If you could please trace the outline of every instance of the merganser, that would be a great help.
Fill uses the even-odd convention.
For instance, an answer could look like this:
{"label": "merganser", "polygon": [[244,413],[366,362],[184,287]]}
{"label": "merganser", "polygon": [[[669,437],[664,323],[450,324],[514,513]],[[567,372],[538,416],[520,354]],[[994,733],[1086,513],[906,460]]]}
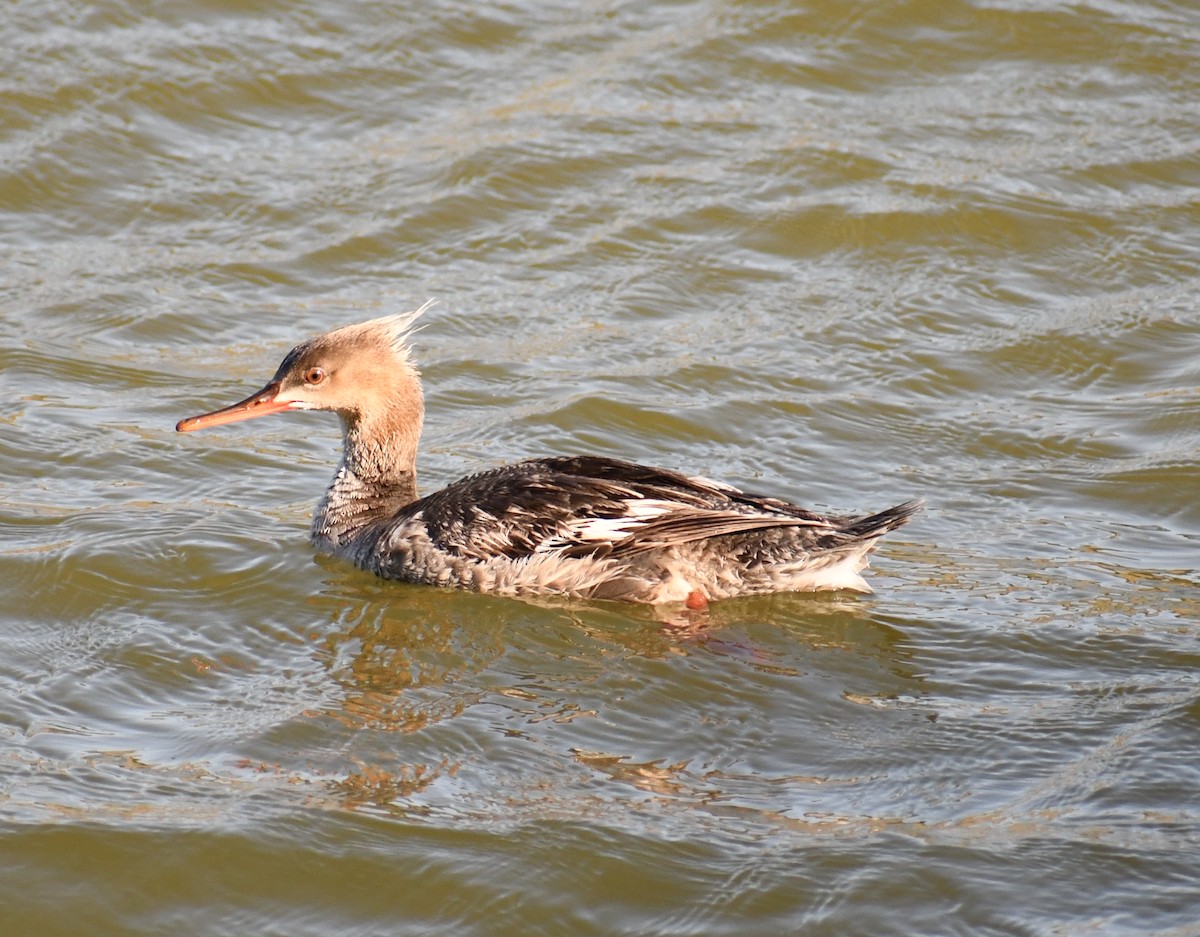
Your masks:
{"label": "merganser", "polygon": [[332,410],[342,419],[343,453],[334,478],[316,510],[311,529],[312,544],[384,578],[514,596],[554,594],[579,599],[606,599],[658,604],[682,602],[695,610],[716,599],[785,591],[846,590],[872,592],[860,573],[883,535],[907,523],[922,505],[912,500],[872,515],[825,516],[775,498],[746,493],[720,482],[597,455],[535,458],[472,475],[422,498],[418,494],[414,464],[425,410],[420,380],[408,346],[413,322],[430,304],[417,310],[339,328],[292,348],[266,386],[231,406],[180,421],[175,429],[184,432],[295,410]]}

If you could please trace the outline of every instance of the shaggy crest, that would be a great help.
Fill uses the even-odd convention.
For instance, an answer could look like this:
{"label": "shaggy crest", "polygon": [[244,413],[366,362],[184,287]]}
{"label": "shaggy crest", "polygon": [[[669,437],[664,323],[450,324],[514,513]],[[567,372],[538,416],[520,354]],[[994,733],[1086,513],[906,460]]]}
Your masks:
{"label": "shaggy crest", "polygon": [[382,334],[396,355],[406,363],[412,364],[409,340],[421,327],[414,327],[414,323],[429,309],[436,304],[437,299],[429,299],[416,309],[408,312],[391,314],[344,327],[329,334],[329,337],[340,339],[353,339],[373,334]]}

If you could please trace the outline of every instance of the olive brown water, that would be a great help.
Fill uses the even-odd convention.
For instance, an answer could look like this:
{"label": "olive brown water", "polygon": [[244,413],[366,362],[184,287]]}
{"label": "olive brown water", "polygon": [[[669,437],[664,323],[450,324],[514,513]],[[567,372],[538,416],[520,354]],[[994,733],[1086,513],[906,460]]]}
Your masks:
{"label": "olive brown water", "polygon": [[[154,13],[119,3],[15,2],[0,20],[0,209],[3,420],[0,424],[0,931],[7,935],[762,934],[1200,934],[1200,472],[1200,315],[1200,15],[1192,4],[1161,2],[815,2],[173,4]],[[716,603],[700,618],[613,603],[526,602],[388,583],[311,552],[306,526],[338,455],[335,418],[297,413],[180,437],[173,423],[259,388],[293,343],[338,325],[411,308],[437,297],[414,341],[429,406],[419,470],[423,490],[526,456],[596,452],[705,475],[824,510],[856,513],[924,496],[927,511],[885,541],[869,574],[875,595],[785,595]]]}

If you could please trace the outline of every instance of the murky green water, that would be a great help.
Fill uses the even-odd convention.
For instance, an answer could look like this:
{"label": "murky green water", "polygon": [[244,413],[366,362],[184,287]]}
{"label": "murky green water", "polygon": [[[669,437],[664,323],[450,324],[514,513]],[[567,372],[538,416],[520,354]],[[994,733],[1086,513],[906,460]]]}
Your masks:
{"label": "murky green water", "polygon": [[[967,3],[348,4],[178,4],[152,15],[123,4],[12,3],[0,20],[0,321],[4,392],[0,439],[0,892],[5,934],[696,934],[1200,934],[1200,647],[1199,548],[1200,16],[1188,3]],[[259,387],[293,342],[331,327],[439,297],[415,345],[429,392],[423,486],[533,454],[597,451],[688,470],[836,510],[875,509],[923,495],[928,512],[887,542],[875,564],[873,598],[782,596],[714,605],[708,635],[681,635],[639,608],[531,604],[393,585],[310,554],[305,528],[336,457],[336,421],[309,414],[178,437],[173,422]]]}

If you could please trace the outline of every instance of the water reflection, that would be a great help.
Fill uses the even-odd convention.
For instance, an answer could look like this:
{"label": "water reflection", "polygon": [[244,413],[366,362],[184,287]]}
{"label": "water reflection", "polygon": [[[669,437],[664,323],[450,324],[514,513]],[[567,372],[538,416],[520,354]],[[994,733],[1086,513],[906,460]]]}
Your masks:
{"label": "water reflection", "polygon": [[474,683],[470,678],[486,670],[505,650],[498,617],[486,614],[489,599],[467,604],[436,590],[393,583],[363,590],[360,575],[348,574],[350,582],[335,578],[331,587],[310,601],[331,616],[335,627],[323,640],[331,677],[342,690],[338,705],[325,713],[349,726],[410,733],[459,715],[482,695],[479,690],[466,689]]}
{"label": "water reflection", "polygon": [[[332,625],[319,642],[319,654],[336,688],[319,714],[329,721],[326,786],[342,806],[413,816],[435,808],[498,816],[527,810],[588,811],[622,796],[622,788],[692,804],[767,810],[783,789],[860,783],[872,775],[856,757],[821,774],[811,754],[841,748],[839,723],[857,710],[862,720],[928,724],[928,712],[918,712],[923,680],[902,624],[884,621],[870,599],[824,595],[782,595],[717,603],[700,613],[607,603],[529,602],[389,583],[324,562],[326,588],[310,601]],[[833,735],[796,747],[789,734],[802,732],[792,703],[805,699],[805,716],[827,722]]]}

